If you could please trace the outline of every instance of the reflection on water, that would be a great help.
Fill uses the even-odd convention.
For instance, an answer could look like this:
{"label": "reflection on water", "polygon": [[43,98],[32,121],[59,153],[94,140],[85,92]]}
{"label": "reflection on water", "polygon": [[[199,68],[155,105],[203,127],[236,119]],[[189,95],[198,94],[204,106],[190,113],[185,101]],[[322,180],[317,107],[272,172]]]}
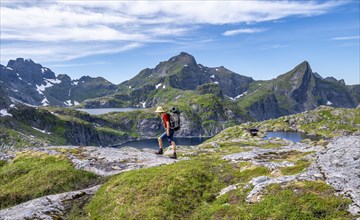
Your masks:
{"label": "reflection on water", "polygon": [[267,132],[267,134],[265,138],[264,136],[264,140],[268,140],[271,138],[275,138],[275,137],[284,139],[289,140],[295,142],[299,142],[304,139],[319,140],[320,138],[321,137],[307,135],[300,132]]}
{"label": "reflection on water", "polygon": [[77,110],[89,113],[89,114],[96,115],[105,114],[111,112],[126,112],[131,111],[138,110],[141,108],[96,108],[92,109],[75,109]]}
{"label": "reflection on water", "polygon": [[[145,139],[133,141],[130,141],[123,144],[114,146],[118,148],[128,146],[137,148],[141,149],[146,148],[158,149],[159,147],[158,143],[157,138],[153,138],[151,139]],[[210,138],[211,137],[192,137],[188,138],[182,137],[175,137],[174,140],[176,144],[176,145],[187,146],[194,146],[202,143]],[[164,142],[164,148],[165,148],[171,145],[167,142]]]}

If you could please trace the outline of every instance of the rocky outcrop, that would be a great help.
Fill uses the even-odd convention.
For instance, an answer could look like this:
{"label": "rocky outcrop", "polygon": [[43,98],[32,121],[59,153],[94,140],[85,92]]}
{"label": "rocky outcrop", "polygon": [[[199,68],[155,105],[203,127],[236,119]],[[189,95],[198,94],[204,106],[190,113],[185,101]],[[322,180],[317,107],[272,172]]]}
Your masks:
{"label": "rocky outcrop", "polygon": [[[321,180],[325,181],[341,194],[349,198],[353,201],[349,208],[350,213],[356,216],[360,216],[360,136],[342,136],[331,141],[326,147],[322,146],[314,146],[304,143],[293,143],[287,146],[273,149],[252,148],[251,151],[238,153],[225,156],[223,159],[229,160],[233,163],[241,161],[251,161],[254,165],[267,167],[272,173],[276,173],[278,168],[295,166],[294,164],[285,160],[281,162],[271,162],[271,160],[280,158],[284,155],[291,153],[295,151],[300,152],[314,153],[305,155],[303,158],[312,162],[310,166],[299,174],[285,176],[281,175],[277,177],[262,176],[252,179],[246,187],[254,186],[246,198],[246,202],[258,202],[264,193],[267,186],[274,183],[284,185],[290,182],[307,180],[310,181]],[[236,184],[227,187],[220,192],[220,196],[231,190],[237,189],[238,185]]]}
{"label": "rocky outcrop", "polygon": [[196,88],[196,92],[201,95],[208,94],[213,94],[218,97],[220,98],[224,98],[224,96],[218,84],[214,84],[210,83],[212,84],[205,84],[201,85]]}
{"label": "rocky outcrop", "polygon": [[351,212],[360,216],[360,146],[360,136],[352,136],[348,137],[340,137],[330,142],[324,150],[319,152],[317,156],[316,165],[324,176],[326,182],[332,186],[339,192],[352,199],[353,203],[350,209]]}
{"label": "rocky outcrop", "polygon": [[53,195],[46,196],[26,202],[16,206],[2,210],[0,210],[0,219],[5,220],[33,219],[41,219],[46,220],[59,219],[63,219],[66,214],[71,208],[71,204],[77,203],[78,201],[87,197],[90,197],[96,193],[100,186],[100,185],[89,188],[77,191],[69,192]]}
{"label": "rocky outcrop", "polygon": [[[178,161],[165,156],[155,155],[153,151],[147,149],[141,150],[130,147],[115,148],[109,147],[88,147],[66,146],[55,146],[46,148],[36,149],[39,150],[44,151],[50,154],[59,154],[59,150],[65,152],[67,156],[72,162],[77,169],[82,169],[96,174],[102,176],[108,176],[127,171],[143,168],[162,165],[163,164],[168,164]],[[71,151],[75,151],[78,153],[71,153]]]}

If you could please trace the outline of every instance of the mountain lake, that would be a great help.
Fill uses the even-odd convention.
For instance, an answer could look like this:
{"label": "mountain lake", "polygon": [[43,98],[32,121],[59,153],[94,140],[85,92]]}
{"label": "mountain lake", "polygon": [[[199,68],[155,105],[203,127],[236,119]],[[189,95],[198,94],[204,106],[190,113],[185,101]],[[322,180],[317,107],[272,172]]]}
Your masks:
{"label": "mountain lake", "polygon": [[300,132],[267,132],[266,137],[265,135],[264,140],[268,140],[271,138],[280,138],[288,140],[295,142],[299,142],[304,139],[317,140],[318,140],[321,138],[317,136],[307,135]]}
{"label": "mountain lake", "polygon": [[93,109],[77,109],[75,110],[86,112],[92,115],[97,115],[106,114],[110,112],[126,112],[130,111],[139,110],[143,108],[95,108]]}
{"label": "mountain lake", "polygon": [[[271,138],[280,138],[288,140],[295,142],[299,142],[304,139],[319,140],[320,138],[316,136],[305,135],[305,134],[298,132],[267,132],[267,136],[263,139],[268,140]],[[134,147],[140,149],[147,148],[154,149],[158,149],[159,147],[158,143],[157,138],[153,138],[149,139],[145,139],[130,141],[122,144],[111,146],[116,148],[127,147]],[[194,146],[198,145],[211,138],[212,137],[175,137],[175,141],[176,145],[185,146]],[[166,148],[170,146],[169,142],[164,142],[164,148]]]}

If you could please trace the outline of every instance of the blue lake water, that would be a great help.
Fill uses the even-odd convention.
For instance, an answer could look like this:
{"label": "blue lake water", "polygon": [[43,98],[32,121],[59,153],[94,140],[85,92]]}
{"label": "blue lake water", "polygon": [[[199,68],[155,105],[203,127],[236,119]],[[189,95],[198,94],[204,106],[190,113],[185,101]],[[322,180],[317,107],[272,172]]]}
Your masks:
{"label": "blue lake water", "polygon": [[288,140],[295,142],[299,142],[304,139],[309,139],[314,140],[319,139],[319,137],[306,135],[302,133],[298,132],[267,132],[266,138],[265,136],[264,139],[266,140],[270,140],[268,139],[276,137]]}
{"label": "blue lake water", "polygon": [[[133,141],[130,141],[120,145],[112,146],[118,148],[128,146],[137,148],[141,149],[145,148],[158,149],[159,147],[158,143],[157,138],[153,138],[151,139],[145,139]],[[174,140],[176,144],[176,145],[187,146],[194,146],[202,143],[210,138],[211,137],[175,137]],[[164,148],[165,148],[171,145],[167,142],[164,142]]]}
{"label": "blue lake water", "polygon": [[95,115],[106,114],[110,112],[126,112],[130,111],[139,110],[142,108],[96,108],[92,109],[75,109],[77,110],[86,112],[90,114]]}

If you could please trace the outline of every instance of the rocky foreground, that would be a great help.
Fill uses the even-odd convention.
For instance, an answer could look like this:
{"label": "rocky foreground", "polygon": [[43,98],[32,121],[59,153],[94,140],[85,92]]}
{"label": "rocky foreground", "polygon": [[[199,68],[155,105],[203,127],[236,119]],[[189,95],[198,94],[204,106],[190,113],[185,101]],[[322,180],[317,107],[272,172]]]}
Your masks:
{"label": "rocky foreground", "polygon": [[[264,149],[254,148],[248,152],[237,153],[225,156],[224,159],[234,162],[239,161],[250,161],[255,164],[267,167],[271,170],[275,177],[271,178],[267,176],[261,176],[253,179],[248,183],[255,186],[246,198],[248,202],[257,202],[264,193],[264,189],[269,185],[273,183],[284,184],[295,181],[302,181],[306,180],[310,181],[323,180],[334,188],[338,193],[350,198],[354,202],[349,208],[349,212],[356,216],[360,216],[360,136],[351,136],[349,137],[341,137],[333,139],[330,143],[325,146],[312,146],[308,144],[298,143],[278,148],[270,149]],[[309,159],[313,162],[306,171],[295,175],[276,177],[276,173],[280,167],[290,167],[296,165],[288,161],[276,162],[269,162],[269,160],[277,158],[281,155],[287,154],[295,151],[304,152],[317,152],[303,157]],[[227,187],[232,190],[236,185]]]}
{"label": "rocky foreground", "polygon": [[[241,187],[251,189],[245,199],[247,203],[258,203],[266,194],[266,187],[274,183],[284,186],[296,181],[324,181],[335,189],[337,195],[351,199],[352,203],[348,208],[354,219],[360,219],[360,136],[343,136],[323,142],[313,143],[309,142],[303,143],[284,142],[285,146],[270,148],[263,148],[256,146],[244,146],[245,151],[225,155],[221,157],[230,164],[248,161],[247,166],[240,168],[245,170],[252,166],[265,167],[271,171],[271,175],[252,178],[245,187],[241,184],[232,184],[218,192],[218,198]],[[53,155],[65,155],[74,165],[78,169],[83,169],[101,176],[108,176],[131,170],[173,163],[179,160],[173,160],[165,156],[155,156],[151,150],[139,150],[132,148],[125,148],[121,149],[111,148],[81,147],[75,147],[53,146],[54,147],[30,149],[33,151],[41,151]],[[63,219],[68,210],[69,202],[78,200],[85,197],[89,198],[98,191],[99,185],[86,189],[41,197],[0,211],[0,219]],[[219,144],[210,142],[211,148],[201,146],[178,149],[181,155],[192,155],[215,152],[219,149]],[[306,168],[297,173],[288,175],[281,171],[282,168],[295,167],[296,163],[290,159],[295,153],[302,156],[299,159],[312,162]],[[17,152],[0,153],[0,160],[10,161],[15,157]],[[180,161],[188,158],[180,156]]]}

